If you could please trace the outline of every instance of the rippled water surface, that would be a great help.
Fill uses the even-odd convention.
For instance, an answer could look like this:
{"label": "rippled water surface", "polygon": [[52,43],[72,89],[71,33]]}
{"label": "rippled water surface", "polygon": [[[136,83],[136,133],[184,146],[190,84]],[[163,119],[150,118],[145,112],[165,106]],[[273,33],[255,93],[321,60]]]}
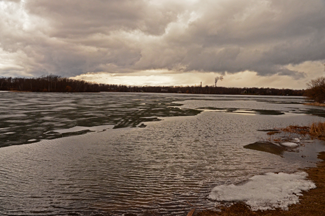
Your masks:
{"label": "rippled water surface", "polygon": [[[121,215],[125,213],[132,213],[138,215],[184,215],[195,206],[202,209],[213,208],[216,204],[208,199],[208,195],[214,186],[244,181],[254,175],[269,172],[292,172],[302,167],[312,166],[315,159],[311,152],[322,150],[323,145],[310,143],[308,149],[301,149],[299,153],[288,153],[282,157],[264,152],[242,148],[247,144],[269,138],[262,130],[297,125],[307,125],[316,121],[324,121],[325,109],[302,105],[304,99],[300,97],[222,96],[203,95],[103,93],[89,94],[45,94],[0,92],[0,200],[0,215]],[[307,157],[301,157],[302,152]]]}

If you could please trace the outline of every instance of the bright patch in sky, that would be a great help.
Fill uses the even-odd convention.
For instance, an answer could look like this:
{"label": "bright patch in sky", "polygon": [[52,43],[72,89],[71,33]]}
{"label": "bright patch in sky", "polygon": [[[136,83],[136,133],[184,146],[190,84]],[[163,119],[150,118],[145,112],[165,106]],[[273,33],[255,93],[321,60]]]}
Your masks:
{"label": "bright patch in sky", "polygon": [[[200,81],[204,85],[214,85],[214,78],[223,74],[211,72],[205,73],[195,71],[183,73],[165,70],[149,70],[147,71],[142,71],[131,73],[107,73],[103,72],[99,73],[88,73],[73,77],[73,78],[93,82],[111,84],[136,85],[142,86],[147,85],[152,86],[156,85],[165,86],[175,86],[200,85]],[[323,64],[320,62],[304,62],[303,64],[297,65],[289,65],[286,67],[299,71],[303,71],[310,70],[310,73],[307,73],[305,79],[295,79],[290,76],[282,75],[260,76],[257,72],[245,71],[233,74],[225,73],[223,75],[224,79],[218,82],[218,86],[229,87],[257,87],[284,88],[302,89],[307,87],[309,80],[314,79],[325,74]]]}
{"label": "bright patch in sky", "polygon": [[[279,1],[273,0],[252,0],[248,1],[236,0],[220,0],[216,1],[204,0],[131,0],[108,1],[96,0],[91,1],[85,0],[55,1],[51,0],[34,1],[29,0],[0,0],[0,7],[0,76],[39,76],[51,74],[66,77],[75,77],[105,83],[113,83],[133,85],[197,85],[201,82],[205,85],[213,85],[214,76],[224,75],[225,80],[220,85],[228,87],[252,87],[305,88],[308,81],[325,74],[322,63],[325,59],[325,12],[325,4],[323,0],[306,1],[298,0]],[[156,71],[166,71],[157,75]]]}

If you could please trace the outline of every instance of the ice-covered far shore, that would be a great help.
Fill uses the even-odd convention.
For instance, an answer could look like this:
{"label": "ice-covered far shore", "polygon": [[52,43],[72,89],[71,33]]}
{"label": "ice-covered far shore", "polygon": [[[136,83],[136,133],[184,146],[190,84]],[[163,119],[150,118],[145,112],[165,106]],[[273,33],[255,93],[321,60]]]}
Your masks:
{"label": "ice-covered far shore", "polygon": [[71,133],[83,131],[87,130],[91,131],[95,132],[94,131],[98,132],[103,131],[107,129],[112,129],[113,127],[113,125],[99,125],[101,126],[86,127],[80,126],[76,126],[71,128],[65,129],[60,129],[54,130],[52,131],[58,133],[62,134],[67,133]]}
{"label": "ice-covered far shore", "polygon": [[297,172],[292,174],[282,173],[268,173],[264,175],[257,175],[252,177],[245,183],[237,185],[232,184],[230,185],[223,185],[215,187],[211,192],[209,196],[210,199],[218,201],[229,201],[231,202],[242,201],[249,205],[253,211],[262,210],[267,210],[279,208],[284,210],[288,210],[288,206],[299,202],[299,196],[302,196],[302,191],[307,191],[317,187],[312,181],[305,179],[309,175],[304,172]]}

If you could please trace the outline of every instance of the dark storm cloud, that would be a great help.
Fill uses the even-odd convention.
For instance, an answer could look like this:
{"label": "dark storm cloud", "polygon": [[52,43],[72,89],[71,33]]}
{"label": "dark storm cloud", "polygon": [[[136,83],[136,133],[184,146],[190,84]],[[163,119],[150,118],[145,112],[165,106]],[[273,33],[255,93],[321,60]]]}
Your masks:
{"label": "dark storm cloud", "polygon": [[7,1],[5,2],[11,2],[18,3],[22,0],[2,0],[3,2]]}
{"label": "dark storm cloud", "polygon": [[[184,65],[189,70],[217,71],[237,72],[243,70],[250,70],[257,71],[260,75],[274,74],[276,73],[300,77],[304,74],[286,69],[283,67],[288,64],[298,64],[308,60],[321,60],[325,58],[325,41],[323,36],[325,32],[323,24],[325,20],[324,5],[324,1],[301,2],[293,1],[272,1],[232,1],[212,2],[204,1],[209,8],[203,8],[204,12],[201,18],[192,23],[184,33],[168,39],[166,49],[170,49],[169,44],[173,44],[175,50],[180,50],[186,48],[182,54],[176,54],[174,58],[170,56],[170,61],[160,61],[156,59],[158,55],[152,56],[150,60],[156,62],[165,62],[165,67],[174,64],[173,59],[179,59],[178,62]],[[161,59],[167,59],[163,56],[167,53],[162,53]]]}
{"label": "dark storm cloud", "polygon": [[149,6],[147,1],[135,0],[106,0],[108,1],[96,0],[89,1],[83,0],[42,1],[30,0],[27,5],[29,12],[48,19],[54,28],[52,34],[56,36],[68,37],[71,36],[83,36],[84,34],[99,33],[109,34],[110,31],[117,30],[139,30],[151,34],[161,34],[164,32],[165,26],[177,17],[177,8],[165,10],[162,7],[162,10],[155,10]]}
{"label": "dark storm cloud", "polygon": [[[60,1],[46,0],[39,1],[35,0],[15,1],[0,1],[0,29],[0,48],[11,57],[21,74],[28,73],[36,76],[49,73],[72,76],[88,72],[126,72],[153,69],[169,69],[173,71],[191,71],[233,73],[248,70],[255,71],[260,75],[269,75],[276,74],[292,76],[296,78],[304,77],[304,73],[287,69],[285,65],[325,59],[325,4],[323,0],[303,1],[291,0],[283,1],[249,0],[245,1],[235,0],[222,0],[180,1],[136,0],[111,0],[107,1],[65,0]],[[0,76],[10,67],[0,70]]]}

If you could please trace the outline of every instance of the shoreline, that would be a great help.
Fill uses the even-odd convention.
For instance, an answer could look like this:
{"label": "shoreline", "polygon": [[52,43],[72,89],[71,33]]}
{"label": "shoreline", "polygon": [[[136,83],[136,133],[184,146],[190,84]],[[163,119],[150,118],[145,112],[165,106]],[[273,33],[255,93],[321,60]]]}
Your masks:
{"label": "shoreline", "polygon": [[[0,94],[1,92],[22,93],[101,93],[105,92],[114,93],[144,93],[165,94],[177,94],[198,95],[220,95],[247,96],[263,96],[290,97],[306,97],[303,95],[294,95],[274,94],[270,94],[244,93],[206,93],[186,92],[173,92],[153,91],[113,91],[109,90],[99,91],[73,91],[75,90],[69,91],[41,91],[21,90],[0,90]],[[303,104],[306,105],[311,105],[309,104]]]}
{"label": "shoreline", "polygon": [[309,174],[308,175],[307,179],[312,181],[316,184],[316,188],[302,193],[303,194],[299,199],[299,203],[294,205],[289,206],[289,210],[281,210],[281,209],[262,211],[251,211],[249,207],[245,204],[241,203],[237,203],[229,207],[224,207],[220,208],[221,212],[204,211],[197,214],[199,216],[206,216],[223,215],[221,216],[229,215],[227,216],[236,215],[241,215],[245,216],[252,215],[265,215],[269,216],[278,215],[286,215],[290,216],[295,215],[323,215],[325,211],[325,199],[323,199],[325,192],[325,152],[320,152],[318,156],[322,161],[318,162],[316,167],[301,169]]}
{"label": "shoreline", "polygon": [[304,103],[304,105],[311,106],[324,107],[325,107],[325,104],[323,103],[313,102],[315,103]]}
{"label": "shoreline", "polygon": [[[316,186],[316,188],[307,191],[303,191],[301,196],[299,196],[299,203],[288,206],[288,210],[277,209],[273,210],[257,211],[252,211],[248,205],[241,201],[237,202],[230,206],[218,206],[215,211],[209,210],[200,211],[192,215],[201,216],[214,216],[219,215],[224,216],[228,216],[243,215],[241,216],[260,215],[272,216],[279,215],[286,215],[290,216],[295,215],[323,215],[325,211],[325,200],[323,199],[325,192],[325,152],[318,152],[318,157],[316,157],[322,161],[317,162],[315,167],[311,167],[300,169],[299,170],[307,173],[308,175],[306,179],[312,181]],[[190,212],[187,216],[191,216]]]}

